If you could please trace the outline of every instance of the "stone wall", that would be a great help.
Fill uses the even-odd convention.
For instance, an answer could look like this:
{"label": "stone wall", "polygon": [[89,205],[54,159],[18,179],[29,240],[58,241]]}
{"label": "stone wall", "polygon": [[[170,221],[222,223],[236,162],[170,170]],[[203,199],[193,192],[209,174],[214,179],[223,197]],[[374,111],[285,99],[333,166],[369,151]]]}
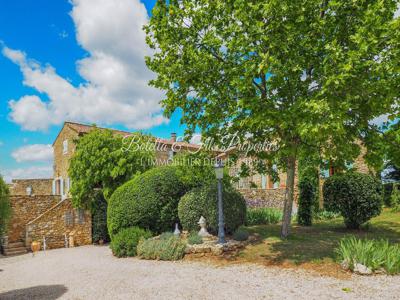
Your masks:
{"label": "stone wall", "polygon": [[13,181],[12,179],[12,183],[10,186],[10,194],[13,195],[27,195],[27,191],[26,190],[28,186],[32,187],[32,195],[51,195],[52,193],[52,185],[53,179],[14,179]]}
{"label": "stone wall", "polygon": [[277,208],[282,209],[284,204],[285,190],[284,188],[280,188],[276,189],[242,189],[238,190],[244,197],[246,201],[248,207],[262,207]]}
{"label": "stone wall", "polygon": [[75,246],[87,245],[92,243],[91,222],[91,216],[89,211],[81,211],[73,208],[70,199],[67,199],[59,203],[33,222],[28,225],[26,235],[27,239],[26,243],[29,245],[31,241],[35,240],[40,241],[43,245],[43,237],[46,237],[46,244],[48,249],[60,248],[65,247],[65,235],[68,239],[71,234],[74,236],[74,242]]}
{"label": "stone wall", "polygon": [[16,195],[10,197],[11,206],[12,210],[12,215],[11,219],[9,223],[9,229],[7,234],[10,242],[12,242],[24,240],[25,236],[25,225],[45,212],[50,208],[55,205],[60,201],[60,196],[43,195],[39,195],[32,197],[24,195],[14,196]]}
{"label": "stone wall", "polygon": [[[73,155],[75,151],[76,145],[75,147],[74,140],[79,137],[78,133],[67,125],[65,125],[59,134],[56,140],[53,145],[54,155],[54,178],[61,177],[65,179],[68,178],[68,174],[69,162]],[[68,152],[64,154],[63,143],[66,139],[68,142]]]}

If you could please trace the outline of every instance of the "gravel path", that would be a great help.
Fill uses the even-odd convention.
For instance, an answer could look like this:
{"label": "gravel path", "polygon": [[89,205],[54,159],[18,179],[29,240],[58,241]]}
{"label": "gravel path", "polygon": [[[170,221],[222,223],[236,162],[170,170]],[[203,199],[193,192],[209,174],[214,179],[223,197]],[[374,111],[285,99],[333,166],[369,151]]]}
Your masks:
{"label": "gravel path", "polygon": [[34,257],[30,254],[16,257],[0,258],[0,299],[231,299],[339,299],[400,299],[400,276],[382,276],[366,277],[354,276],[348,280],[342,280],[329,277],[321,277],[301,271],[248,265],[218,267],[192,262],[169,262],[147,261],[132,258],[118,259],[113,257],[108,247],[85,246],[77,248],[52,250],[45,253],[41,252]]}

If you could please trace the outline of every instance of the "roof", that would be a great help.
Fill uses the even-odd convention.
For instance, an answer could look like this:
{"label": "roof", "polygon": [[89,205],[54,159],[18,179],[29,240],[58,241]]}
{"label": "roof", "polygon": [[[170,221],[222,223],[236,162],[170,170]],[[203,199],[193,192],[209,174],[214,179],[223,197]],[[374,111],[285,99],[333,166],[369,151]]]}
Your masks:
{"label": "roof", "polygon": [[[61,132],[65,126],[67,126],[78,133],[79,134],[84,134],[88,133],[96,128],[96,129],[105,130],[110,130],[114,133],[119,135],[126,136],[132,134],[132,132],[124,131],[115,129],[100,127],[98,127],[94,125],[88,125],[79,123],[71,122],[64,122],[63,128],[59,131]],[[175,144],[177,146],[181,146],[185,148],[198,149],[202,148],[201,147],[200,145],[184,142],[175,142],[171,140],[155,137],[156,141],[161,144],[171,145]],[[53,143],[53,146],[58,137],[60,133],[59,133]]]}
{"label": "roof", "polygon": [[71,122],[66,122],[65,121],[64,126],[67,125],[72,129],[79,133],[88,133],[94,129],[96,128],[102,130],[110,130],[114,133],[122,135],[130,135],[131,133],[132,132],[118,130],[114,129],[106,128],[102,127],[98,127],[94,125],[89,125]]}

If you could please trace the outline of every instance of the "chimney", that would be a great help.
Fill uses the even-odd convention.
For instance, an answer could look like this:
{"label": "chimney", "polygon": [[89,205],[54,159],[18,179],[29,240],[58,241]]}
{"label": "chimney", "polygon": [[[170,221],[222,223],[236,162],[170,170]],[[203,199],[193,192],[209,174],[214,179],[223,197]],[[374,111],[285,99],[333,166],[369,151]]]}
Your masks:
{"label": "chimney", "polygon": [[176,133],[171,133],[171,140],[172,142],[176,142],[176,137],[177,139]]}

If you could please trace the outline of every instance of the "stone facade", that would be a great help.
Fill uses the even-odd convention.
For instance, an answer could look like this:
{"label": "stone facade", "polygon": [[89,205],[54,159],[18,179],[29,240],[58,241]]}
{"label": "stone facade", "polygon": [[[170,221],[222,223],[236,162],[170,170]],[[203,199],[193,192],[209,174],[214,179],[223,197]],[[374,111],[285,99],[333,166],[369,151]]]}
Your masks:
{"label": "stone facade", "polygon": [[11,196],[10,199],[12,210],[12,215],[11,219],[9,223],[8,238],[9,242],[13,242],[22,241],[25,239],[25,232],[26,224],[39,216],[44,213],[50,208],[55,205],[60,201],[60,197],[56,196],[48,195],[37,195],[33,197],[23,195],[17,196]]}
{"label": "stone facade", "polygon": [[51,249],[65,247],[65,238],[69,241],[71,234],[73,237],[75,246],[87,245],[92,243],[91,224],[91,217],[90,212],[78,209],[74,209],[70,200],[66,199],[58,203],[45,213],[27,224],[26,229],[26,243],[29,244],[32,240],[41,241],[43,247],[43,238],[45,237],[47,249]]}
{"label": "stone facade", "polygon": [[40,195],[51,195],[52,193],[52,185],[53,179],[20,179],[16,180],[12,180],[12,184],[10,185],[9,186],[11,195],[27,195],[27,188],[30,187],[31,189],[31,196]]}

